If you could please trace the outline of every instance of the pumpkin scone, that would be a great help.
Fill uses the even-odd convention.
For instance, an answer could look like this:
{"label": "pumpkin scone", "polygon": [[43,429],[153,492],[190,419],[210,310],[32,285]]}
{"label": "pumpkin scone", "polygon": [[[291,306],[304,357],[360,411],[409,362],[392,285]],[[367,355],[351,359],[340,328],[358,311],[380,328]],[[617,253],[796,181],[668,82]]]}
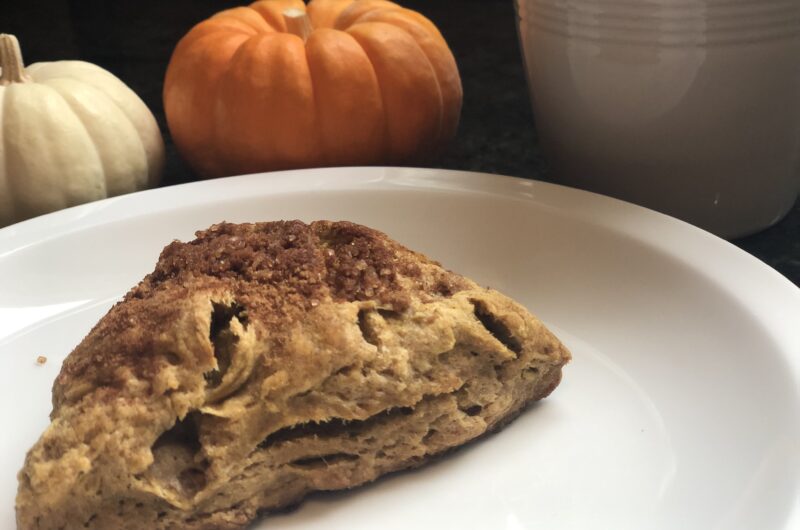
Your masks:
{"label": "pumpkin scone", "polygon": [[109,311],[66,359],[53,387],[53,421],[28,454],[20,472],[16,504],[18,529],[37,529],[230,529],[248,525],[260,513],[298,503],[309,491],[351,488],[389,472],[412,467],[504,424],[530,402],[547,396],[558,384],[570,353],[544,325],[512,299],[452,272],[370,228],[346,222],[290,222],[219,224],[201,232],[189,243],[173,242],[164,249],[154,271]]}

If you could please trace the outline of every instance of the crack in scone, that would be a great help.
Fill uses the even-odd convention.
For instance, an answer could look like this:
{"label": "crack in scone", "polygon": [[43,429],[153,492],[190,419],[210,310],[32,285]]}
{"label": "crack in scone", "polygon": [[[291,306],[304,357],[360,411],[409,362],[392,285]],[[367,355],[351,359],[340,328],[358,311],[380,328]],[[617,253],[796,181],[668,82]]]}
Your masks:
{"label": "crack in scone", "polygon": [[155,270],[104,317],[65,362],[54,386],[52,423],[27,456],[17,499],[18,527],[24,529],[207,529],[243,527],[260,513],[295,504],[309,492],[354,487],[392,471],[412,467],[504,424],[530,402],[548,395],[558,383],[569,353],[551,333],[521,306],[496,291],[486,289],[397,244],[379,232],[351,223],[318,222],[307,225],[296,221],[247,225],[217,224],[189,243],[173,243],[164,249]]}

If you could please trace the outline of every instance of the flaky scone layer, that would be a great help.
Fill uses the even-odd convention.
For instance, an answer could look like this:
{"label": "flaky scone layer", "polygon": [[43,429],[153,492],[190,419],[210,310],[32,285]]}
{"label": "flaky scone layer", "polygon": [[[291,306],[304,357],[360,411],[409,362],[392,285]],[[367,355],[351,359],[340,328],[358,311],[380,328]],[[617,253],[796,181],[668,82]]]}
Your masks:
{"label": "flaky scone layer", "polygon": [[165,248],[153,272],[116,304],[67,358],[54,385],[52,423],[29,453],[18,478],[17,521],[19,529],[224,529],[245,527],[257,514],[299,502],[309,491],[347,488],[368,482],[388,472],[418,465],[430,457],[471,440],[511,419],[526,403],[545,397],[557,386],[570,353],[535,317],[506,296],[478,285],[405,248],[378,231],[348,222],[215,224],[188,243],[174,242]]}

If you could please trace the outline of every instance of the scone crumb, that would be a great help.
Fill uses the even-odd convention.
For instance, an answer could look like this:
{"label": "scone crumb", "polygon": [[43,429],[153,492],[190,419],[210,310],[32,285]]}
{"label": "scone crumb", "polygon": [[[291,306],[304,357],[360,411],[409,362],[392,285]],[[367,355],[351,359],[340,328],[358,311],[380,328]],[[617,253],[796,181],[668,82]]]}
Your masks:
{"label": "scone crumb", "polygon": [[36,359],[36,363],[39,365],[44,365],[47,361],[47,357],[45,356],[39,355]]}

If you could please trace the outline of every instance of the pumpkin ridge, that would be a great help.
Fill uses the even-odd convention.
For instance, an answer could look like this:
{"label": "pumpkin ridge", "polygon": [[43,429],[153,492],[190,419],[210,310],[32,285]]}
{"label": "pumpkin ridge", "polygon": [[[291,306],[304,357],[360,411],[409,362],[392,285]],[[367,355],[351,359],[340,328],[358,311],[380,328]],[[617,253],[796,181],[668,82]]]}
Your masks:
{"label": "pumpkin ridge", "polygon": [[[95,178],[96,167],[81,172],[80,178],[83,184],[88,184],[88,193],[82,193],[74,188],[52,186],[55,179],[53,175],[40,172],[32,178],[27,169],[29,159],[10,141],[10,136],[6,134],[4,138],[4,156],[7,166],[14,161],[23,166],[23,171],[7,171],[6,175],[16,175],[17,179],[10,177],[7,181],[13,197],[29,211],[36,215],[86,202],[103,198],[105,187],[104,183]],[[51,120],[54,113],[66,111],[75,114],[58,91],[42,83],[32,83],[23,90],[44,90],[50,93],[51,103],[43,97],[38,106]],[[30,194],[19,190],[20,185],[39,188],[39,192],[47,195],[45,209],[39,204],[29,203]],[[9,108],[20,104],[11,97],[13,92],[23,87],[19,85],[9,86],[4,101],[4,130],[6,125],[5,120],[9,114]],[[95,158],[99,163],[99,156],[87,130],[86,137],[81,139],[81,146],[85,147],[88,142],[95,151]],[[81,120],[75,115],[75,119],[85,129]],[[57,100],[64,103],[55,105],[51,102]],[[68,121],[61,118],[60,123]],[[39,97],[45,93],[40,91]]]}
{"label": "pumpkin ridge", "polygon": [[[135,175],[135,171],[129,168],[127,172],[119,172],[118,168],[107,163],[107,158],[98,146],[102,141],[102,137],[97,136],[98,131],[87,122],[85,112],[78,107],[83,103],[71,93],[52,83],[53,79],[49,79],[45,84],[58,92],[83,126],[98,156],[103,177],[105,195],[109,197],[131,192],[141,188],[146,185],[149,179],[149,163],[143,139],[128,115],[113,99],[93,85],[74,79],[66,78],[72,83],[76,83],[84,86],[86,90],[92,93],[92,97],[95,101],[102,100],[109,106],[118,111],[118,116],[125,121],[128,139],[134,139],[135,144],[126,144],[126,151],[136,149],[140,158],[143,162],[140,175]],[[125,176],[126,173],[133,174],[136,178],[134,186],[126,185],[123,178],[121,187],[109,181],[109,177]],[[119,138],[123,138],[120,123],[114,126]],[[87,113],[92,111],[86,108]]]}
{"label": "pumpkin ridge", "polygon": [[361,13],[348,24],[348,29],[362,23],[371,22],[370,17],[371,17],[385,13],[402,12],[402,8],[398,6],[395,8],[389,8],[383,7],[365,11]]}
{"label": "pumpkin ridge", "polygon": [[[307,41],[298,36],[303,42],[303,46],[304,50],[303,57],[308,75],[311,92],[311,98],[313,102],[313,109],[312,116],[314,121],[314,125],[312,129],[314,132],[314,138],[308,138],[307,141],[312,142],[319,147],[318,149],[319,157],[317,161],[319,165],[324,165],[328,154],[322,147],[323,143],[319,131],[319,112],[318,91],[315,83],[313,71],[307,53]],[[312,32],[314,31],[312,26]]]}
{"label": "pumpkin ridge", "polygon": [[[402,10],[401,6],[393,2],[386,0],[355,0],[340,13],[335,22],[334,28],[345,31],[356,25],[361,17],[368,13],[378,10],[392,11],[397,10]],[[351,13],[362,8],[362,11],[354,15]]]}
{"label": "pumpkin ridge", "polygon": [[363,50],[378,85],[378,90],[377,94],[381,105],[383,120],[383,140],[381,143],[381,158],[385,158],[391,156],[391,150],[390,146],[391,140],[389,119],[388,110],[388,106],[384,96],[384,87],[376,68],[375,67],[373,58],[358,39],[347,31],[342,30],[353,38]]}
{"label": "pumpkin ridge", "polygon": [[435,144],[428,151],[428,155],[429,155],[439,149],[442,139],[442,135],[444,127],[444,103],[439,76],[437,71],[425,50],[419,43],[415,37],[409,32],[403,28],[399,28],[408,34],[419,49],[435,79],[435,85],[438,98],[438,117],[435,136],[436,140]]}
{"label": "pumpkin ridge", "polygon": [[447,45],[447,43],[440,31],[432,21],[420,13],[407,8],[401,8],[399,11],[406,17],[411,19],[430,34],[440,40],[443,44]]}
{"label": "pumpkin ridge", "polygon": [[[175,61],[174,58],[195,47],[205,58],[209,55],[203,50],[212,49],[205,43],[216,43],[221,37],[221,32],[226,39],[241,39],[239,43],[230,46],[235,49],[222,63],[221,70],[211,73],[216,73],[205,87],[206,94],[200,103],[207,104],[216,100],[220,81],[224,75],[229,75],[230,61],[243,45],[253,38],[267,33],[248,33],[224,30],[220,32],[208,31],[188,44],[183,40],[178,44],[166,72],[163,92],[166,120],[176,145],[190,164],[197,167],[199,172],[207,177],[212,173],[208,170],[209,162],[215,159],[215,147],[218,143],[214,126],[213,107],[198,109],[206,113],[208,123],[198,127],[196,123],[197,117],[192,115],[192,125],[187,132],[185,112],[178,111],[172,103],[174,91],[182,100],[188,77],[193,77],[198,66],[193,64],[185,66],[184,61]],[[187,36],[199,26],[198,24]]]}
{"label": "pumpkin ridge", "polygon": [[[1,169],[0,167],[0,226],[4,226],[12,222],[17,216],[17,210],[11,190],[10,181],[8,177],[8,164],[6,155],[0,158]],[[4,133],[5,99],[5,86],[0,86],[0,152],[4,153],[8,153],[8,147],[6,144],[6,136]]]}
{"label": "pumpkin ridge", "polygon": [[26,66],[26,71],[35,83],[41,83],[47,80],[55,78],[80,79],[74,75],[74,72],[70,72],[71,76],[62,74],[54,77],[48,70],[53,63],[58,63],[62,65],[67,65],[72,69],[84,69],[85,71],[94,73],[96,65],[84,61],[76,60],[63,60],[61,61],[42,61]]}
{"label": "pumpkin ridge", "polygon": [[[314,109],[310,107],[311,95],[303,92],[306,87],[299,83],[290,89],[281,82],[281,77],[292,79],[288,72],[297,73],[296,66],[287,57],[287,45],[294,43],[296,58],[306,57],[304,42],[299,37],[286,33],[276,32],[254,35],[233,54],[219,87],[220,93],[216,100],[215,112],[217,141],[225,163],[239,173],[253,172],[266,163],[273,164],[276,168],[287,169],[312,156],[316,145]],[[231,103],[255,94],[262,100],[253,108],[244,109]],[[279,133],[292,119],[296,128],[305,123],[304,135],[295,131],[293,135]],[[218,112],[225,108],[233,110],[234,114],[221,121]],[[258,143],[258,139],[266,135],[274,139],[267,148]],[[276,97],[277,104],[267,105],[264,101],[270,101],[270,97]],[[247,82],[247,87],[232,88],[238,82]],[[285,46],[281,53],[275,53],[275,47]],[[295,112],[289,118],[286,114],[291,107]],[[265,55],[259,56],[257,52],[265,53],[261,46],[267,46]],[[254,76],[251,72],[261,72],[262,76]],[[311,79],[310,72],[307,79],[310,85]],[[306,62],[305,71],[310,69]],[[240,125],[232,128],[235,122]]]}
{"label": "pumpkin ridge", "polygon": [[[319,101],[319,97],[314,74],[314,67],[313,69],[307,53],[308,47],[307,41],[304,41],[304,47],[305,51],[304,56],[310,82],[314,110],[313,114],[315,123],[319,126],[320,118],[319,112],[320,106]],[[327,165],[328,154],[325,149],[325,142],[322,140],[321,135],[318,135],[317,143],[320,153],[318,161],[320,165]]]}
{"label": "pumpkin ridge", "polygon": [[[444,146],[455,134],[457,130],[461,108],[460,102],[456,108],[447,106],[448,101],[460,101],[463,96],[463,92],[460,81],[457,76],[453,77],[451,72],[458,70],[455,60],[446,42],[432,23],[422,15],[409,9],[402,9],[391,9],[377,10],[366,13],[360,18],[361,23],[372,22],[379,22],[389,24],[408,33],[413,40],[417,42],[431,67],[437,80],[441,104],[440,111],[440,125],[437,133],[434,151]],[[445,98],[445,91],[453,97]]]}
{"label": "pumpkin ridge", "polygon": [[[139,190],[146,184],[148,188],[157,185],[160,179],[164,165],[164,153],[160,127],[147,106],[136,93],[119,78],[110,72],[94,64],[84,61],[74,60],[70,61],[57,61],[62,67],[68,66],[69,70],[58,76],[47,76],[47,65],[53,63],[35,63],[28,68],[34,80],[40,82],[57,78],[71,79],[95,88],[113,103],[122,112],[133,127],[144,149],[147,166],[147,177],[146,182],[139,183]],[[148,136],[147,131],[158,130],[158,136]],[[103,84],[112,85],[111,91],[108,86]],[[36,68],[41,64],[43,68]],[[44,79],[38,78],[45,75]]]}
{"label": "pumpkin ridge", "polygon": [[[212,107],[205,110],[211,114],[210,143],[210,149],[216,151],[217,147],[224,144],[219,137],[222,131],[220,127],[216,126],[218,108],[221,104],[220,94],[222,81],[233,74],[232,70],[237,63],[237,57],[244,53],[247,47],[252,41],[263,39],[268,33],[256,33],[241,42],[225,63],[223,69],[216,78],[212,87],[209,87],[209,100]],[[215,166],[212,170],[207,171],[208,175],[219,176],[220,171]],[[216,158],[225,160],[226,156],[224,150],[219,152]],[[209,157],[212,161],[211,166],[220,165],[214,162],[214,157]],[[230,165],[233,161],[227,160],[222,163]],[[210,167],[206,165],[205,168]]]}
{"label": "pumpkin ridge", "polygon": [[[327,27],[316,30],[306,42],[306,53],[314,90],[320,149],[325,165],[345,165],[378,163],[387,150],[388,134],[385,109],[377,74],[373,65],[360,43],[351,34]],[[343,101],[349,99],[337,97],[343,94],[358,93],[362,90],[367,90],[358,99],[358,115],[351,114],[357,110]],[[357,74],[339,77],[335,73],[341,73],[342,63],[336,59],[343,56],[348,58],[345,68],[353,69]],[[341,126],[330,125],[346,121],[349,132],[341,130]],[[348,145],[345,149],[341,147],[343,137]],[[358,79],[358,87],[354,88],[353,82]],[[357,49],[360,56],[351,55]],[[363,116],[372,116],[365,122]],[[335,48],[337,52],[328,51]],[[335,47],[330,42],[336,42]]]}
{"label": "pumpkin ridge", "polygon": [[221,33],[231,33],[249,35],[254,35],[259,33],[251,27],[233,18],[223,18],[217,19],[208,19],[197,24],[180,40],[173,54],[173,55],[180,50],[194,47],[201,40],[211,35],[218,35]]}
{"label": "pumpkin ridge", "polygon": [[58,86],[51,86],[48,82],[58,79],[66,79],[75,82],[76,80],[68,78],[61,77],[48,79],[47,82],[40,83],[41,86],[46,86],[54,91],[61,98],[80,124],[89,140],[89,144],[92,148],[100,167],[100,174],[104,177],[97,182],[102,185],[102,196],[109,196],[107,186],[106,175],[107,167],[102,155],[101,155],[91,131],[81,113],[76,110],[73,105],[74,101],[59,90]]}
{"label": "pumpkin ridge", "polygon": [[[436,85],[438,93],[439,107],[439,117],[438,124],[435,136],[436,140],[436,144],[431,151],[434,151],[447,140],[444,115],[445,114],[444,103],[444,99],[441,88],[442,82],[438,69],[435,67],[425,47],[422,46],[414,33],[402,25],[400,25],[391,20],[371,20],[371,17],[378,17],[384,13],[394,13],[406,16],[406,11],[414,13],[408,9],[400,8],[398,9],[388,8],[364,12],[350,27],[355,27],[359,25],[373,22],[388,24],[406,33],[417,45],[425,59],[436,80]],[[415,19],[406,21],[415,25],[423,32],[430,34],[428,28]],[[420,18],[425,18],[420,15]]]}
{"label": "pumpkin ridge", "polygon": [[[147,166],[147,179],[138,189],[144,184],[151,187],[157,184],[160,178],[164,163],[163,147],[158,147],[161,142],[160,129],[156,121],[145,104],[134,91],[113,74],[91,63],[78,60],[68,60],[65,61],[34,63],[27,68],[34,82],[45,84],[52,80],[61,79],[73,80],[96,89],[112,102],[115,108],[119,109],[133,126],[136,133],[144,149]],[[148,140],[146,131],[153,128],[160,130],[158,138],[152,137]],[[55,62],[62,70],[54,76],[52,71]],[[115,97],[124,92],[125,97]],[[152,122],[145,125],[142,120]]]}
{"label": "pumpkin ridge", "polygon": [[[375,24],[385,25],[400,31],[409,37],[409,41],[415,46],[421,56],[425,58],[426,64],[433,77],[437,93],[438,107],[438,117],[435,129],[437,133],[435,137],[438,142],[439,134],[443,126],[443,103],[441,89],[436,71],[426,53],[411,33],[399,26],[385,22],[368,22],[370,21],[356,24],[347,29],[347,33],[355,37],[351,31],[357,28]],[[389,126],[391,118],[388,113],[390,112],[389,105],[386,104],[386,99],[384,95],[385,81],[383,81],[375,68],[373,58],[367,49],[363,48],[376,72],[376,76],[381,90],[381,97],[383,101],[384,118],[387,128],[386,135],[389,146],[388,153],[391,159],[398,158],[398,153],[391,153],[391,145],[394,141]],[[426,147],[418,145],[413,151],[417,153],[423,153],[423,156],[429,156],[431,152],[435,151],[436,146],[430,146]],[[400,154],[399,158],[407,158],[406,154]],[[360,39],[356,39],[361,44]]]}
{"label": "pumpkin ridge", "polygon": [[264,19],[265,23],[271,27],[277,32],[284,32],[286,28],[284,24],[270,11],[263,5],[264,9],[260,9],[262,2],[258,1],[251,4],[248,8],[254,11]]}

